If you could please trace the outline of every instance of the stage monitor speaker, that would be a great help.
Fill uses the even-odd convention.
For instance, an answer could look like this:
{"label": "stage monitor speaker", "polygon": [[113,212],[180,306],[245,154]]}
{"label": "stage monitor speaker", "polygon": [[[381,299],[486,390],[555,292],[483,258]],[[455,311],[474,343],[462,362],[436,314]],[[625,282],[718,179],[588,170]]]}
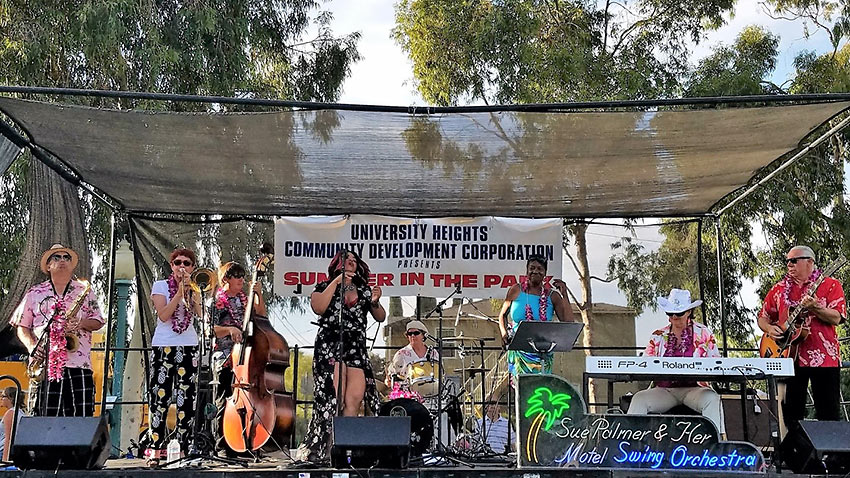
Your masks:
{"label": "stage monitor speaker", "polygon": [[67,469],[101,469],[109,455],[111,441],[106,423],[105,417],[22,417],[18,425],[10,455],[12,462],[20,469],[38,469],[53,470],[58,468]]}
{"label": "stage monitor speaker", "polygon": [[781,458],[794,473],[825,474],[844,474],[850,472],[850,422],[834,421],[804,421],[799,422],[799,426],[790,430],[781,444]]}
{"label": "stage monitor speaker", "polygon": [[336,468],[369,468],[375,466],[383,468],[406,468],[409,462],[411,434],[411,418],[407,416],[375,416],[373,417],[334,417],[333,422],[333,444],[331,450],[331,465]]}

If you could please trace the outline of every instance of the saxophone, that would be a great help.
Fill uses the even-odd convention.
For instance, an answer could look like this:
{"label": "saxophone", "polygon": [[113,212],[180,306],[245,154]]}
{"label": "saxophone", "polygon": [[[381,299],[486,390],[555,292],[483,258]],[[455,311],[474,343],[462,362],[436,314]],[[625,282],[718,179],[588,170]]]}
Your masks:
{"label": "saxophone", "polygon": [[[65,315],[66,323],[65,337],[66,339],[66,350],[73,352],[78,351],[80,342],[78,333],[82,318],[77,317],[80,309],[91,288],[91,283],[87,281],[83,280],[81,281],[85,286],[83,292],[79,295]],[[37,381],[42,376],[44,363],[45,359],[48,354],[46,350],[46,342],[40,342],[34,349],[31,355],[31,359],[27,367],[27,373],[31,381]],[[44,334],[50,334],[46,328]]]}

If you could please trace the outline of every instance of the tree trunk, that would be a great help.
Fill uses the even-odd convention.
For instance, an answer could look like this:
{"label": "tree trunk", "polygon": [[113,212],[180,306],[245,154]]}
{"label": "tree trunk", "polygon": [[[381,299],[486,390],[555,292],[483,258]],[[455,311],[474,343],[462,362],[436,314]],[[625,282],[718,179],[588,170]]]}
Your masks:
{"label": "tree trunk", "polygon": [[[586,232],[588,227],[587,224],[576,224],[571,227],[573,235],[575,239],[577,262],[581,289],[582,304],[580,306],[582,320],[585,325],[582,336],[582,343],[585,348],[585,355],[588,356],[592,355],[592,351],[588,348],[594,346],[592,286],[591,288],[591,274],[589,270]],[[588,394],[589,400],[593,403],[598,403],[597,391],[593,379],[590,379],[588,386]]]}
{"label": "tree trunk", "polygon": [[[41,162],[31,156],[28,175],[29,207],[30,212],[26,235],[26,243],[22,253],[8,294],[0,307],[0,328],[6,330],[13,313],[22,300],[27,290],[33,285],[46,279],[46,275],[41,272],[39,264],[42,253],[57,242],[71,248],[78,253],[80,261],[74,273],[84,278],[91,278],[91,264],[82,211],[77,188],[66,181]],[[9,344],[23,348],[16,339]]]}

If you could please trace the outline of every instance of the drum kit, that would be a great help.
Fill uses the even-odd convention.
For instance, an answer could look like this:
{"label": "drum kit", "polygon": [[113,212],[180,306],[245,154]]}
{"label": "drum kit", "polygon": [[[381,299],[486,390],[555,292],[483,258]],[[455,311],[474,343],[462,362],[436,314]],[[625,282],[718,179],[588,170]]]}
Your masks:
{"label": "drum kit", "polygon": [[[488,446],[483,432],[478,425],[480,416],[475,411],[472,387],[475,383],[475,375],[481,373],[482,395],[476,399],[483,401],[485,394],[483,390],[484,378],[487,371],[484,367],[464,367],[454,371],[462,374],[463,382],[444,375],[442,361],[428,353],[425,358],[408,363],[402,374],[391,376],[388,384],[380,391],[387,398],[378,411],[380,416],[411,416],[411,456],[433,455],[447,453],[468,458],[496,455]],[[486,339],[462,336],[444,337],[443,341],[466,342],[476,342],[480,345],[483,364],[483,344]],[[439,437],[437,430],[442,430]]]}

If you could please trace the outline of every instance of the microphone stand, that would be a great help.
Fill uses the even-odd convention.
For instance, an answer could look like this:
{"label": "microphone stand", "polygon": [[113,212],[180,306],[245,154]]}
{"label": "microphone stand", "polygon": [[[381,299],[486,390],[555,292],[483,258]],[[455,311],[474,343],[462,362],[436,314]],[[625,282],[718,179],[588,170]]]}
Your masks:
{"label": "microphone stand", "polygon": [[[47,374],[49,363],[50,337],[49,338],[50,329],[57,315],[53,313],[48,319],[43,330],[38,339],[31,355],[30,359],[33,360],[42,342],[45,342],[45,349],[42,369],[37,382],[38,392],[40,400],[38,407],[40,410],[40,416],[47,416],[47,403],[48,399],[47,386]],[[62,399],[60,394],[60,400],[57,406],[61,405]],[[33,405],[33,412],[35,412],[35,402]],[[31,380],[35,379],[34,376]]]}
{"label": "microphone stand", "polygon": [[[211,379],[214,372],[212,368],[212,353],[214,337],[214,327],[211,319],[207,322],[205,289],[210,284],[198,282],[201,299],[201,314],[199,318],[201,323],[201,332],[199,340],[199,359],[198,370],[195,376],[195,395],[193,429],[193,435],[188,454],[184,457],[162,464],[164,468],[197,459],[209,460],[225,464],[236,464],[248,467],[247,463],[243,460],[226,457],[219,457],[214,454],[215,440],[211,433],[200,429],[199,421],[203,418],[205,423],[209,424],[209,420],[201,416],[201,410],[206,408],[208,394],[202,394],[200,388],[200,378],[204,365],[204,358],[206,358]],[[203,445],[198,442],[204,437]],[[203,408],[200,404],[204,402]]]}
{"label": "microphone stand", "polygon": [[438,363],[438,368],[439,372],[438,377],[437,410],[437,450],[441,453],[443,457],[453,462],[474,468],[474,465],[462,461],[450,455],[446,449],[446,447],[442,442],[442,422],[440,414],[442,413],[442,406],[443,378],[444,372],[442,364],[443,356],[443,306],[452,298],[456,295],[461,294],[461,285],[458,283],[455,290],[448,296],[440,302],[429,312],[424,316],[425,321],[436,312],[439,312],[438,333],[437,345],[439,358]]}

